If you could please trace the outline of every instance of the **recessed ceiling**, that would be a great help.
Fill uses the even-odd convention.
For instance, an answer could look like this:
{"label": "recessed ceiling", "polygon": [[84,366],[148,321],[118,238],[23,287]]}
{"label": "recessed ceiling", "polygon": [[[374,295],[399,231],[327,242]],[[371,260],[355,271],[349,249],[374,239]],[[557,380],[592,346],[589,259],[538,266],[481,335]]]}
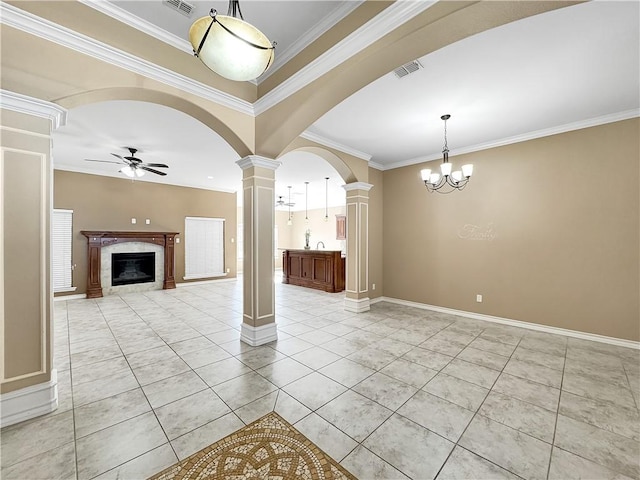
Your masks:
{"label": "recessed ceiling", "polygon": [[453,115],[448,124],[449,147],[454,155],[456,150],[542,130],[633,110],[639,108],[640,38],[639,34],[640,2],[613,2],[588,2],[537,15],[472,36],[418,59],[424,68],[399,79],[392,73],[387,74],[336,106],[311,126],[308,131],[372,155],[372,161],[387,168],[399,163],[416,163],[421,159],[439,157],[443,143],[443,122],[439,119],[444,113]]}
{"label": "recessed ceiling", "polygon": [[[240,5],[244,19],[255,26],[265,34],[270,41],[277,42],[275,64],[260,80],[266,78],[288,60],[358,6],[363,0],[335,0],[271,1],[241,0]],[[133,15],[160,28],[176,37],[178,43],[183,42],[189,50],[189,28],[197,18],[209,15],[210,9],[214,9],[221,15],[226,15],[229,1],[207,0],[186,1],[195,7],[189,17],[170,8],[162,1],[116,1],[108,2]],[[99,7],[95,1],[85,0],[88,5]]]}

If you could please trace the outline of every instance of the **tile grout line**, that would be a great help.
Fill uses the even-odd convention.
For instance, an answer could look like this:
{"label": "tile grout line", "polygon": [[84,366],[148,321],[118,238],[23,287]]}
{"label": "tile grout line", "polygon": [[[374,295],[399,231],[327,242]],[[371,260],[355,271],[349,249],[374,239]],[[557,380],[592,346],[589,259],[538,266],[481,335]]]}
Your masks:
{"label": "tile grout line", "polygon": [[548,466],[547,471],[547,479],[549,478],[554,449],[555,447],[555,440],[557,432],[557,428],[558,420],[560,413],[563,391],[562,387],[564,383],[565,370],[567,357],[568,345],[565,351],[565,361],[564,361],[562,374],[560,386],[560,392],[558,400],[558,406],[556,412],[553,435],[551,444],[551,448]]}

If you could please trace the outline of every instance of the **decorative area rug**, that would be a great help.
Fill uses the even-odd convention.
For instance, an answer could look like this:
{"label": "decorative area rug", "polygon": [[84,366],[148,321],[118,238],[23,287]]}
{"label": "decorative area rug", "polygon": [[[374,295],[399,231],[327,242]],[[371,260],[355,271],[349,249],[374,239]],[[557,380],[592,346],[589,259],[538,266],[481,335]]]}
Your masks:
{"label": "decorative area rug", "polygon": [[202,480],[207,479],[234,480],[253,479],[286,480],[293,479],[316,480],[358,480],[276,413],[272,412],[154,476],[149,480]]}

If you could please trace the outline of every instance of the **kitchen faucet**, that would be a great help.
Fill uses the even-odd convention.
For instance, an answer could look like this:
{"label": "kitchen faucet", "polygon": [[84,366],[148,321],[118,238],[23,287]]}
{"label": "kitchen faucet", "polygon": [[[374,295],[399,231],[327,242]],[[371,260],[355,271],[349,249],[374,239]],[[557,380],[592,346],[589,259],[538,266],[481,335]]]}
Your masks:
{"label": "kitchen faucet", "polygon": [[320,241],[317,243],[316,250],[319,249],[319,245],[322,244],[323,249],[326,248],[324,243],[321,241]]}

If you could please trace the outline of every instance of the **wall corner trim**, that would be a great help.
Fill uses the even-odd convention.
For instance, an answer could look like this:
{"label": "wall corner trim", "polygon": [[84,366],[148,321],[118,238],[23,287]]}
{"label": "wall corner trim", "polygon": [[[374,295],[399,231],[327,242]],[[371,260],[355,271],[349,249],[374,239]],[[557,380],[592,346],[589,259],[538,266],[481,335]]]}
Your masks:
{"label": "wall corner trim", "polygon": [[506,318],[459,310],[415,302],[389,297],[382,296],[377,302],[386,302],[449,314],[479,320],[522,328],[532,330],[602,343],[633,349],[640,350],[640,342],[573,330],[522,321]]}
{"label": "wall corner trim", "polygon": [[51,373],[51,380],[43,383],[31,386],[4,394],[0,395],[0,427],[4,427],[28,420],[51,412],[58,409],[57,370],[53,369]]}
{"label": "wall corner trim", "polygon": [[245,323],[241,324],[241,341],[252,346],[259,346],[277,340],[277,327],[276,322],[257,327],[253,327]]}
{"label": "wall corner trim", "polygon": [[49,119],[54,130],[66,124],[67,113],[66,109],[54,103],[10,91],[4,89],[0,89],[0,108]]}

